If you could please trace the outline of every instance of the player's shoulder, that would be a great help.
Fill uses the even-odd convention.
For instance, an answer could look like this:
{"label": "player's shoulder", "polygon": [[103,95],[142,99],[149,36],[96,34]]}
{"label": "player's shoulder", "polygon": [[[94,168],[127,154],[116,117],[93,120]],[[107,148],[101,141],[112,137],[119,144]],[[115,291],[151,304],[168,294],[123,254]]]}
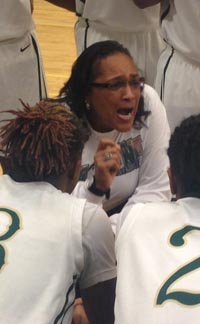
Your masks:
{"label": "player's shoulder", "polygon": [[[178,204],[174,203],[176,202],[166,201],[159,201],[157,202],[152,202],[140,204],[137,204],[141,206],[140,207],[139,209],[137,206],[133,206],[132,211],[131,209],[130,214],[133,213],[137,213],[139,219],[143,220],[142,219],[147,217],[147,215],[153,219],[158,217],[158,215],[161,215],[168,214],[172,211],[176,210],[178,208]],[[137,207],[137,212],[135,211],[136,209]]]}
{"label": "player's shoulder", "polygon": [[119,232],[121,232],[121,229],[126,232],[132,230],[136,230],[141,227],[150,228],[156,224],[168,222],[169,219],[173,218],[173,215],[176,214],[178,209],[179,209],[179,205],[175,203],[165,201],[162,202],[139,203],[138,203],[132,206],[132,207],[124,216],[123,214],[124,219],[121,228]]}
{"label": "player's shoulder", "polygon": [[[141,203],[142,207],[140,210],[141,214],[151,214],[153,218],[155,216],[156,218],[156,212],[162,210],[163,212],[164,213],[174,209],[178,208],[178,206],[175,202],[167,201],[160,201],[156,202],[151,202],[142,204]],[[134,207],[133,208],[134,210]]]}

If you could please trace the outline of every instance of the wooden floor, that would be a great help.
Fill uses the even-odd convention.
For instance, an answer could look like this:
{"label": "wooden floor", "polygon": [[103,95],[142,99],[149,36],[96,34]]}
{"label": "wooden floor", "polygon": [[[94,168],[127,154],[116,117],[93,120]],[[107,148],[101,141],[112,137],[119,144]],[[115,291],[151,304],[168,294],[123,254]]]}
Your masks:
{"label": "wooden floor", "polygon": [[74,37],[74,26],[76,19],[75,14],[69,11],[54,5],[45,0],[34,0],[34,12],[33,16],[36,25],[36,29],[39,40],[42,53],[48,88],[49,96],[53,97],[57,95],[59,90],[62,86],[69,76],[72,64],[76,57],[76,53]]}

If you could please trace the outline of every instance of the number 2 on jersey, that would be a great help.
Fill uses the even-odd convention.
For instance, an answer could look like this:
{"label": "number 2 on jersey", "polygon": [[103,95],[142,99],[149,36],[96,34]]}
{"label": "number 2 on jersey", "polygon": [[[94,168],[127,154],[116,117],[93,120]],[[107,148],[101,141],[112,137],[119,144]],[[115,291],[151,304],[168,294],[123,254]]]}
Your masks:
{"label": "number 2 on jersey", "polygon": [[[182,304],[190,306],[199,304],[200,302],[200,295],[199,293],[183,291],[176,291],[168,292],[173,283],[182,277],[187,275],[197,269],[200,268],[200,257],[199,257],[194,260],[188,263],[180,268],[170,276],[162,286],[158,294],[157,301],[156,299],[156,304],[159,305],[163,304],[165,301],[170,300],[174,300]],[[200,231],[200,227],[189,226],[185,226],[180,230],[173,233],[170,238],[170,244],[173,246],[177,246],[175,247],[182,246],[185,242],[183,236],[192,231]]]}

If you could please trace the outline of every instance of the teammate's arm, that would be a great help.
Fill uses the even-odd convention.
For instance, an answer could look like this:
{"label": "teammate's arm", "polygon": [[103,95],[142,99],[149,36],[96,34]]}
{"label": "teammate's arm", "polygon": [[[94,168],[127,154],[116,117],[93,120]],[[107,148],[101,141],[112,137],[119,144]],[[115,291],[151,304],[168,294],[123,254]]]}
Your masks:
{"label": "teammate's arm", "polygon": [[80,288],[84,306],[90,323],[101,324],[114,324],[114,306],[115,292],[116,270],[116,261],[114,247],[115,242],[114,237],[109,220],[103,209],[93,204],[87,203],[83,217],[83,236],[82,241],[84,256],[84,267],[80,279]]}
{"label": "teammate's arm", "polygon": [[133,0],[136,5],[140,8],[143,9],[147,7],[155,5],[161,2],[161,0]]}
{"label": "teammate's arm", "polygon": [[83,290],[81,291],[84,306],[90,323],[101,324],[113,324],[114,322],[114,311],[115,291],[116,279],[112,279],[96,284],[96,285]]}
{"label": "teammate's arm", "polygon": [[51,3],[66,9],[73,12],[77,11],[75,9],[75,0],[45,0]]}
{"label": "teammate's arm", "polygon": [[33,1],[34,0],[30,0],[31,13],[33,13],[34,6]]}

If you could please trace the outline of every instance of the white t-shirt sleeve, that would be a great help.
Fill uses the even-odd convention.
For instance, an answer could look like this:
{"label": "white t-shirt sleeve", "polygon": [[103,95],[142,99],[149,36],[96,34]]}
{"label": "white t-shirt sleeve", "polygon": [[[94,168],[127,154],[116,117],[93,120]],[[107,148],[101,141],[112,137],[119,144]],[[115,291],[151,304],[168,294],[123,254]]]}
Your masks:
{"label": "white t-shirt sleeve", "polygon": [[80,287],[83,289],[94,285],[100,282],[106,281],[116,277],[116,263],[114,247],[114,236],[110,225],[109,220],[105,212],[99,207],[90,203],[86,203],[86,207],[84,211],[83,218],[83,238],[82,242],[84,254],[84,268],[80,278]]}
{"label": "white t-shirt sleeve", "polygon": [[169,162],[167,154],[167,150],[169,143],[170,134],[168,122],[165,109],[158,95],[154,89],[147,85],[145,85],[144,97],[146,108],[152,112],[146,121],[147,127],[143,127],[141,131],[143,146],[143,153],[142,162],[139,171],[139,181],[133,196],[128,201],[127,205],[141,202],[145,203],[147,202],[166,201],[171,199],[171,195],[167,170],[169,166]]}

